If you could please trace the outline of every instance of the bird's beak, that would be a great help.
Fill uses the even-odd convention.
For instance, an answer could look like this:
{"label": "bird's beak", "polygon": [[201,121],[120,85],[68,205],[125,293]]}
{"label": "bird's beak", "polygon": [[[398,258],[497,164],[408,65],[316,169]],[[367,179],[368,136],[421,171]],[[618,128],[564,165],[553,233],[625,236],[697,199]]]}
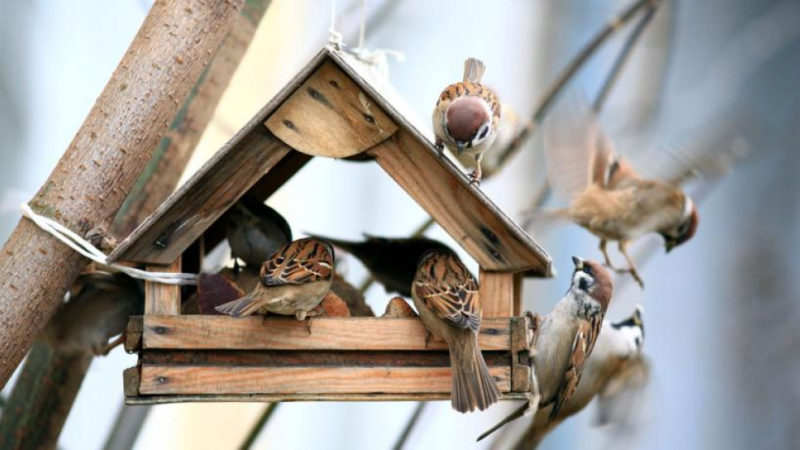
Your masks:
{"label": "bird's beak", "polygon": [[457,152],[460,156],[461,155],[466,145],[466,142],[456,141]]}
{"label": "bird's beak", "polygon": [[668,240],[666,241],[665,242],[665,252],[668,253],[675,247],[675,245],[674,241]]}
{"label": "bird's beak", "polygon": [[576,270],[582,270],[584,264],[582,259],[576,256],[573,256],[572,259],[575,266]]}

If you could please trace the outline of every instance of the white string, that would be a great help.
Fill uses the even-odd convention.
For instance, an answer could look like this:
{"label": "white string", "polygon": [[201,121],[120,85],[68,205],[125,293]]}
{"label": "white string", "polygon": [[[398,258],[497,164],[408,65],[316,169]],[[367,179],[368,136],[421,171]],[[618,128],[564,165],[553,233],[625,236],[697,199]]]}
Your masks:
{"label": "white string", "polygon": [[329,37],[328,41],[331,46],[338,51],[343,49],[344,45],[343,36],[340,32],[337,31],[335,27],[336,11],[336,0],[331,0],[331,18],[329,32]]}
{"label": "white string", "polygon": [[166,284],[183,285],[196,285],[197,274],[162,272],[151,272],[113,263],[108,263],[108,257],[100,250],[65,226],[49,218],[35,213],[27,203],[22,203],[20,207],[22,214],[33,222],[43,230],[52,235],[71,248],[85,257],[97,263],[124,273],[134,278]]}

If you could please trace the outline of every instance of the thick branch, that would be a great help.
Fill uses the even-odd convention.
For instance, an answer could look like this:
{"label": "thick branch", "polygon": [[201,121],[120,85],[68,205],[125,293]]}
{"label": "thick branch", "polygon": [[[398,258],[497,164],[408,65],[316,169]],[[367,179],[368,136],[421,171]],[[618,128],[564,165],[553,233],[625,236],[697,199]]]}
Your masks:
{"label": "thick branch", "polygon": [[[91,230],[106,229],[163,136],[180,103],[187,95],[232,24],[244,1],[209,2],[209,6],[193,2],[191,8],[180,2],[159,1],[155,3],[125,55],[59,163],[30,204],[35,211],[54,218],[84,237]],[[0,254],[0,385],[4,385],[58,305],[63,295],[85,264],[84,259],[24,218],[19,223]]]}
{"label": "thick branch", "polygon": [[[92,358],[90,353],[67,355],[55,353],[43,340],[38,340],[30,352],[20,373],[14,388],[0,417],[0,448],[8,449],[37,448],[55,448],[61,430]],[[38,414],[42,411],[50,411],[50,414]]]}

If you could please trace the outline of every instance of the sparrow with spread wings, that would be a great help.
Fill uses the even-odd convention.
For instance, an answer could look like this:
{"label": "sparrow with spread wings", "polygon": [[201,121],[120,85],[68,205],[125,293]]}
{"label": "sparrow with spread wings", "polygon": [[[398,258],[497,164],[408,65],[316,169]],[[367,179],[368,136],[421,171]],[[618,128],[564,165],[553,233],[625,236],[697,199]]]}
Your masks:
{"label": "sparrow with spread wings", "polygon": [[630,242],[647,233],[656,232],[663,236],[665,248],[667,252],[691,239],[697,230],[698,214],[695,204],[678,184],[683,178],[670,176],[665,180],[642,177],[627,160],[616,154],[611,143],[602,132],[587,105],[568,111],[555,111],[546,126],[545,146],[549,181],[555,191],[571,201],[568,207],[551,212],[554,217],[563,217],[583,227],[600,238],[600,247],[606,266],[614,268],[606,250],[607,241],[617,241],[619,250],[625,257],[629,267],[625,269],[615,269],[619,272],[629,272],[643,288],[643,282],[627,249]]}
{"label": "sparrow with spread wings", "polygon": [[413,300],[422,321],[430,333],[445,340],[448,344],[452,374],[452,407],[462,413],[476,410],[484,410],[497,401],[500,395],[498,387],[490,374],[477,342],[477,337],[482,315],[477,281],[454,252],[448,250],[434,250],[424,255],[420,262],[411,288]]}
{"label": "sparrow with spread wings", "polygon": [[312,238],[306,238],[294,241],[279,248],[270,258],[263,262],[260,273],[260,281],[249,295],[216,307],[219,312],[236,317],[258,314],[274,313],[284,315],[295,315],[298,320],[304,320],[307,314],[318,305],[330,289],[334,273],[333,268],[334,252],[332,246],[327,242]]}

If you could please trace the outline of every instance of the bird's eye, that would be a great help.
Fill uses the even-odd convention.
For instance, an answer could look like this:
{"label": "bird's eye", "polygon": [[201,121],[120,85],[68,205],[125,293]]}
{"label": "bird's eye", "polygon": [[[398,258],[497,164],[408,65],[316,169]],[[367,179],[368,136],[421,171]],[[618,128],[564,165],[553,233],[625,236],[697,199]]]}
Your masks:
{"label": "bird's eye", "polygon": [[582,278],[579,281],[579,289],[586,291],[588,289],[589,285],[588,279]]}

